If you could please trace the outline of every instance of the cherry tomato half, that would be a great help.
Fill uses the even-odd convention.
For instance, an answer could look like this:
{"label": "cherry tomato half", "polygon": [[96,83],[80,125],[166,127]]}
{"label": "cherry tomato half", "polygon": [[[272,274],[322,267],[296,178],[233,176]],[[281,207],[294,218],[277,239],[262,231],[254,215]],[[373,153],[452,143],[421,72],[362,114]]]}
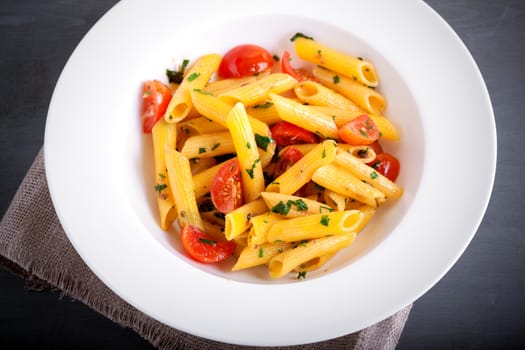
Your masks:
{"label": "cherry tomato half", "polygon": [[183,246],[190,257],[200,262],[207,263],[215,263],[223,260],[232,255],[236,248],[236,244],[234,242],[226,241],[218,241],[205,233],[199,228],[193,225],[187,225],[183,227],[181,234],[181,239]]}
{"label": "cherry tomato half", "polygon": [[289,146],[279,155],[279,159],[274,169],[273,175],[275,179],[278,177],[292,166],[299,160],[303,157],[303,153],[300,150],[293,146]]}
{"label": "cherry tomato half", "polygon": [[400,163],[398,159],[392,155],[388,153],[381,153],[377,155],[375,162],[371,166],[377,170],[380,173],[392,181],[396,180],[399,174],[400,168]]}
{"label": "cherry tomato half", "polygon": [[170,88],[166,85],[156,80],[145,81],[143,86],[142,107],[143,129],[144,133],[151,133],[151,131],[156,122],[163,116],[166,110],[172,96]]}
{"label": "cherry tomato half", "polygon": [[223,57],[218,72],[220,78],[238,78],[257,74],[269,70],[273,67],[274,61],[272,55],[265,49],[259,46],[250,44],[243,44],[230,49]]}
{"label": "cherry tomato half", "polygon": [[272,126],[270,130],[273,138],[275,140],[278,147],[282,147],[294,144],[315,143],[317,142],[317,138],[315,134],[296,125],[288,122],[283,121],[277,123]]}
{"label": "cherry tomato half", "polygon": [[371,144],[379,138],[379,131],[376,125],[372,119],[368,115],[364,114],[352,120],[346,124],[338,130],[338,134],[339,138],[349,144],[354,145],[366,145]]}
{"label": "cherry tomato half", "polygon": [[367,146],[372,149],[374,152],[376,156],[371,162],[367,163],[367,165],[371,165],[375,163],[377,159],[377,155],[383,153],[383,149],[378,140],[377,140],[374,142]]}
{"label": "cherry tomato half", "polygon": [[241,172],[239,163],[237,159],[232,159],[224,164],[215,175],[212,181],[211,188],[211,199],[217,210],[225,214],[243,205],[241,181]]}
{"label": "cherry tomato half", "polygon": [[290,63],[291,57],[290,59],[290,54],[288,51],[284,51],[281,61],[281,69],[283,73],[286,73],[290,75],[297,80],[300,81],[310,80],[317,81],[317,80],[311,73],[306,70],[293,68]]}

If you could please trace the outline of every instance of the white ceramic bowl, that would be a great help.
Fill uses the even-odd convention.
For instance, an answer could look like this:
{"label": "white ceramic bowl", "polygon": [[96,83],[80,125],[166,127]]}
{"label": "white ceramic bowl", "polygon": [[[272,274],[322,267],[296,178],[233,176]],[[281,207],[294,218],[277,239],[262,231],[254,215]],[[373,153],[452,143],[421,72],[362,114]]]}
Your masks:
{"label": "white ceramic bowl", "polygon": [[[106,14],[82,40],[65,67],[51,100],[45,136],[46,171],[55,208],[68,236],[83,259],[102,281],[130,304],[167,325],[203,337],[231,343],[255,345],[290,345],[319,341],[354,332],[390,316],[422,295],[448,271],[470,242],[484,214],[492,189],[496,159],[495,123],[486,87],[477,67],[464,45],[446,23],[424,3],[417,1],[332,1],[329,5],[311,1],[265,1],[263,8],[244,1],[185,3],[166,0],[152,2],[122,1]],[[165,79],[164,72],[182,60],[212,52],[223,53],[239,43],[256,43],[277,54],[292,48],[288,38],[300,31],[331,47],[372,60],[380,77],[380,90],[388,100],[387,116],[400,128],[404,138],[398,143],[385,143],[385,149],[398,156],[403,167],[397,182],[406,190],[401,200],[382,208],[352,246],[338,254],[333,262],[299,282],[292,276],[274,281],[263,268],[231,273],[228,265],[200,265],[185,256],[175,229],[167,233],[158,228],[153,186],[153,163],[150,137],[142,134],[139,106],[142,81],[154,78]],[[486,161],[467,162],[465,156],[481,153]]]}

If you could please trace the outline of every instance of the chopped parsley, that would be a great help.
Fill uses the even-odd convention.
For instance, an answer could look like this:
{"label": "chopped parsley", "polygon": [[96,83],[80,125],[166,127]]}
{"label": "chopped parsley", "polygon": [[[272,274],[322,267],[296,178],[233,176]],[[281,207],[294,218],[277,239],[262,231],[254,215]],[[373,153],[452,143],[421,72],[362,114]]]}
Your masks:
{"label": "chopped parsley", "polygon": [[203,238],[199,238],[199,240],[201,243],[208,244],[214,246],[217,244],[217,241],[216,241],[209,239]]}
{"label": "chopped parsley", "polygon": [[200,76],[200,73],[198,72],[194,72],[189,76],[188,76],[187,80],[190,82],[194,81],[196,79]]}
{"label": "chopped parsley", "polygon": [[379,176],[378,175],[375,171],[372,171],[371,175],[370,173],[370,177],[373,179],[375,179]]}
{"label": "chopped parsley", "polygon": [[208,150],[204,147],[199,147],[199,151],[198,149],[199,154],[204,153]]}
{"label": "chopped parsley", "polygon": [[323,209],[329,212],[331,212],[336,211],[333,208],[326,206],[321,205],[319,209],[319,212],[322,213],[323,211]]}
{"label": "chopped parsley", "polygon": [[325,226],[329,226],[330,218],[329,219],[328,215],[322,215],[320,221],[321,225]]}
{"label": "chopped parsley", "polygon": [[255,134],[255,139],[257,146],[266,151],[269,144],[273,142],[273,139],[267,136],[263,136],[259,134]]}
{"label": "chopped parsley", "polygon": [[249,142],[247,142],[246,147],[249,149],[251,149],[251,143]]}
{"label": "chopped parsley", "polygon": [[262,104],[257,104],[253,106],[253,108],[258,109],[267,109],[271,107],[272,105],[273,107],[273,103],[269,101],[266,102]]}
{"label": "chopped parsley", "polygon": [[314,40],[313,37],[310,37],[302,33],[298,32],[297,31],[290,39],[290,41],[293,42],[298,38],[303,38],[311,40]]}
{"label": "chopped parsley", "polygon": [[219,147],[220,145],[220,143],[217,143],[213,145],[211,149],[211,151],[213,151]]}
{"label": "chopped parsley", "polygon": [[261,159],[256,159],[258,160],[255,160],[250,169],[246,169],[246,171],[252,180],[253,178],[254,180],[254,170],[258,162],[259,164],[260,160]]}
{"label": "chopped parsley", "polygon": [[260,249],[259,247],[258,256],[259,258],[263,258],[264,256],[264,251],[262,247]]}
{"label": "chopped parsley", "polygon": [[307,271],[301,271],[300,273],[299,271],[297,278],[298,280],[305,279],[306,277]]}
{"label": "chopped parsley", "polygon": [[270,209],[270,211],[281,215],[287,215],[291,209],[292,205],[295,205],[297,211],[304,211],[308,210],[308,206],[302,199],[298,199],[296,200],[288,200],[286,204],[282,201],[281,201]]}
{"label": "chopped parsley", "polygon": [[363,61],[363,58],[361,57],[357,57],[358,60]]}
{"label": "chopped parsley", "polygon": [[[210,92],[206,91],[196,88],[194,88],[193,91],[194,91],[201,94],[206,95],[212,96],[214,95]],[[189,81],[189,78],[188,79]]]}
{"label": "chopped parsley", "polygon": [[167,184],[156,184],[154,187],[155,191],[159,193],[160,194],[163,190],[167,188]]}
{"label": "chopped parsley", "polygon": [[276,54],[275,53],[272,57],[277,63],[280,59],[280,57]]}
{"label": "chopped parsley", "polygon": [[334,84],[338,84],[340,81],[340,77],[338,75],[334,75],[336,76],[333,76],[333,82]]}
{"label": "chopped parsley", "polygon": [[163,173],[159,173],[158,175],[161,179],[165,179],[166,177]]}
{"label": "chopped parsley", "polygon": [[183,78],[184,72],[189,63],[189,59],[184,59],[179,69],[180,70],[172,70],[166,69],[166,74],[170,83],[174,83],[179,84],[182,82]]}
{"label": "chopped parsley", "polygon": [[323,147],[322,156],[323,159],[326,158],[326,151]]}

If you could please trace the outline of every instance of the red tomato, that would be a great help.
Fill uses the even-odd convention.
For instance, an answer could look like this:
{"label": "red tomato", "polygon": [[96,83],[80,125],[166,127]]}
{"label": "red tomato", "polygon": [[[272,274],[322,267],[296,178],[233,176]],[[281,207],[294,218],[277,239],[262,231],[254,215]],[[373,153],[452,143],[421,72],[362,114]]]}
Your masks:
{"label": "red tomato", "polygon": [[278,177],[292,166],[299,160],[303,157],[302,151],[293,146],[291,146],[286,149],[279,155],[279,159],[275,167],[273,175],[275,179]]}
{"label": "red tomato", "polygon": [[236,244],[234,242],[226,241],[218,241],[205,233],[197,227],[192,225],[186,225],[182,230],[181,235],[181,239],[183,246],[188,254],[194,259],[200,262],[207,263],[215,263],[223,260],[232,255],[236,248]]}
{"label": "red tomato", "polygon": [[375,162],[371,166],[377,170],[377,171],[392,181],[396,180],[399,174],[400,168],[400,163],[398,159],[392,155],[387,153],[381,153],[377,155]]}
{"label": "red tomato", "polygon": [[283,121],[273,125],[270,130],[273,138],[275,140],[278,147],[282,147],[293,144],[315,143],[317,142],[317,138],[314,133],[311,132],[293,124]]}
{"label": "red tomato", "polygon": [[142,104],[143,131],[146,133],[151,133],[151,131],[156,122],[163,116],[166,110],[172,96],[170,88],[166,85],[156,80],[145,81],[143,88]]}
{"label": "red tomato", "polygon": [[239,163],[237,159],[232,159],[224,164],[215,175],[212,181],[211,188],[211,199],[217,210],[225,214],[239,207],[243,204],[241,182],[241,172]]}
{"label": "red tomato", "polygon": [[379,131],[376,125],[368,115],[364,114],[352,120],[346,124],[338,130],[338,134],[339,138],[349,144],[354,145],[366,145],[371,144],[379,138]]}
{"label": "red tomato", "polygon": [[296,79],[296,80],[301,81],[310,80],[317,81],[317,79],[309,72],[303,69],[296,69],[291,66],[290,61],[290,54],[287,50],[283,54],[281,61],[281,69],[283,73],[286,73],[290,75]]}
{"label": "red tomato", "polygon": [[383,153],[383,151],[382,147],[379,142],[379,141],[376,140],[376,141],[369,145],[368,146],[373,150],[376,155],[376,158],[367,164],[367,165],[371,165],[375,163],[377,159],[377,154],[378,155],[382,153]]}
{"label": "red tomato", "polygon": [[248,44],[244,44],[235,47],[230,50],[223,56],[218,72],[220,78],[238,78],[257,74],[272,69],[274,61],[272,55],[266,50],[260,46]]}

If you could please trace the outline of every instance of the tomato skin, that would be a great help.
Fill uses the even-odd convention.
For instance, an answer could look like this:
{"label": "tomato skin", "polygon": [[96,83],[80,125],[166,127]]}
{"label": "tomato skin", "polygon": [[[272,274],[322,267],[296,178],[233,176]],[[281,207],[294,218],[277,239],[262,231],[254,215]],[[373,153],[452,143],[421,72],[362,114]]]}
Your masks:
{"label": "tomato skin", "polygon": [[377,155],[383,153],[383,149],[378,140],[377,140],[374,142],[367,146],[371,148],[372,148],[376,156],[376,157],[370,162],[366,164],[370,166],[373,164],[377,161]]}
{"label": "tomato skin", "polygon": [[143,133],[151,133],[151,131],[156,122],[163,116],[171,99],[172,95],[170,88],[168,86],[157,80],[150,80],[145,82],[143,86],[142,103],[142,109],[141,113],[143,120]]}
{"label": "tomato skin", "polygon": [[293,146],[289,146],[279,155],[279,159],[275,167],[273,174],[274,178],[278,177],[292,166],[299,160],[303,157],[303,153],[300,150]]}
{"label": "tomato skin", "polygon": [[225,214],[241,206],[243,203],[242,193],[241,172],[239,163],[237,159],[231,159],[222,166],[213,178],[211,186],[211,199],[217,210]]}
{"label": "tomato skin", "polygon": [[349,144],[354,145],[367,145],[371,144],[376,141],[379,137],[379,131],[376,125],[372,119],[368,115],[364,114],[352,120],[346,124],[338,130],[338,134],[339,138]]}
{"label": "tomato skin", "polygon": [[288,122],[283,121],[273,125],[270,130],[273,138],[275,140],[278,147],[282,147],[294,144],[317,143],[317,138],[315,134],[296,125]]}
{"label": "tomato skin", "polygon": [[259,46],[251,44],[243,44],[230,49],[223,57],[218,72],[220,78],[238,78],[253,75],[272,69],[274,62],[272,55],[265,49]]}
{"label": "tomato skin", "polygon": [[371,166],[384,176],[392,181],[396,180],[399,174],[400,170],[400,163],[398,159],[392,155],[388,153],[381,153],[377,155],[376,159]]}
{"label": "tomato skin", "polygon": [[190,257],[202,263],[216,263],[226,259],[227,258],[232,255],[236,248],[236,244],[234,242],[226,241],[218,241],[205,233],[199,228],[193,225],[185,225],[181,232],[181,240],[184,248]]}
{"label": "tomato skin", "polygon": [[290,63],[290,54],[288,51],[284,51],[283,55],[281,59],[281,69],[283,73],[287,73],[300,82],[308,80],[317,81],[317,79],[309,72],[303,69],[297,69],[292,67]]}

